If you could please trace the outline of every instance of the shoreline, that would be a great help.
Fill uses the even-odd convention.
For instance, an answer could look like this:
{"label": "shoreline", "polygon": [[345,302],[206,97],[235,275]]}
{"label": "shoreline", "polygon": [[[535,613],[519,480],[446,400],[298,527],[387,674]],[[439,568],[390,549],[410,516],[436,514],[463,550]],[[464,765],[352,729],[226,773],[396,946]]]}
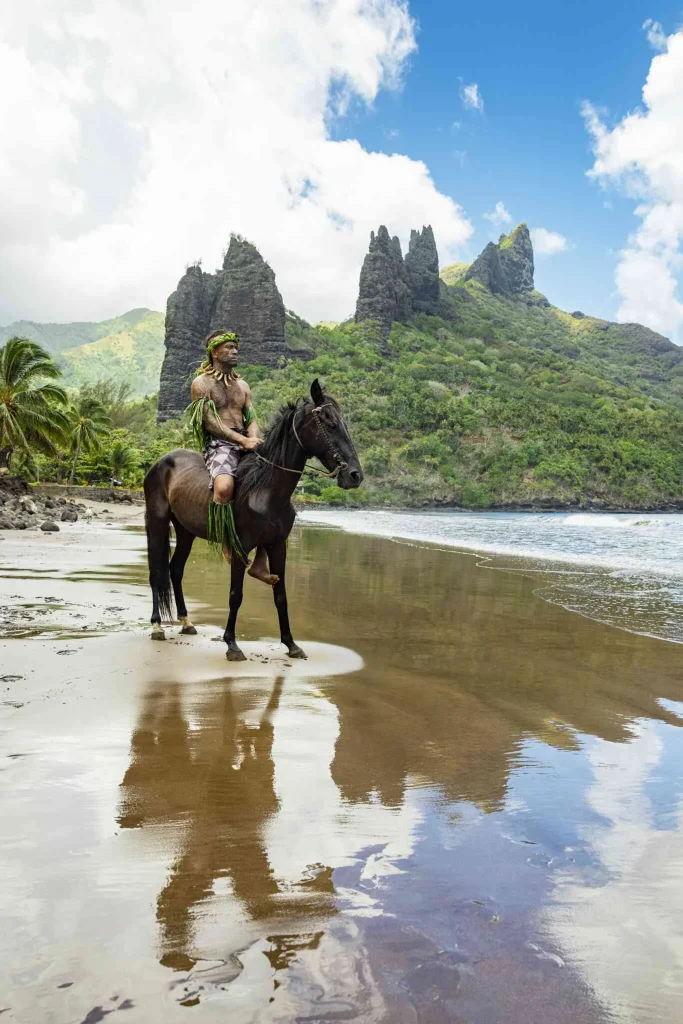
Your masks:
{"label": "shoreline", "polygon": [[500,512],[541,514],[551,512],[610,514],[630,514],[683,513],[683,499],[679,502],[649,506],[625,506],[599,505],[588,502],[575,504],[558,502],[548,503],[500,503],[483,506],[471,507],[448,503],[431,502],[414,505],[393,505],[381,504],[347,505],[342,503],[304,502],[293,501],[296,511],[303,509],[319,509],[327,511],[338,511],[353,512],[374,511],[398,513],[441,512],[449,512],[469,514]]}

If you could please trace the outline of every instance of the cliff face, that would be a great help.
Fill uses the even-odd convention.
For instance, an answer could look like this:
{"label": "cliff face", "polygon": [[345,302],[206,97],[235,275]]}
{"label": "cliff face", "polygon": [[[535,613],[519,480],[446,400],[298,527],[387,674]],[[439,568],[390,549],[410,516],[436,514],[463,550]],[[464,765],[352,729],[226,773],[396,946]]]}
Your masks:
{"label": "cliff face", "polygon": [[408,252],[405,258],[405,267],[407,272],[413,311],[437,316],[439,305],[439,259],[432,228],[429,224],[420,231],[412,230]]}
{"label": "cliff face", "polygon": [[355,316],[356,321],[367,319],[377,320],[381,324],[383,332],[388,333],[393,321],[405,321],[411,314],[410,295],[406,270],[398,237],[391,238],[386,227],[381,224],[376,235],[372,231],[369,249],[363,263],[360,275],[359,292]]}
{"label": "cliff face", "polygon": [[408,252],[404,261],[398,237],[391,238],[386,227],[381,225],[376,234],[372,231],[369,248],[361,270],[355,320],[373,319],[379,321],[384,334],[388,334],[393,321],[405,322],[417,312],[437,313],[439,298],[439,275],[438,256],[431,226],[423,227],[421,231],[412,230]]}
{"label": "cliff face", "polygon": [[477,281],[494,294],[507,294],[507,283],[501,263],[498,247],[491,241],[471,265],[464,275],[463,280],[473,280]]}
{"label": "cliff face", "polygon": [[243,362],[275,366],[285,350],[285,310],[283,300],[276,286],[274,273],[251,243],[233,234],[222,268],[216,274],[204,273],[198,265],[188,268],[168,301],[165,326],[165,355],[161,372],[158,406],[158,423],[180,416],[190,401],[189,390],[195,371],[205,354],[204,339],[214,330],[223,329],[237,333],[240,338],[240,357]]}
{"label": "cliff face", "polygon": [[508,235],[501,235],[498,244],[490,242],[464,274],[463,280],[477,280],[493,293],[513,297],[534,290],[534,264],[532,243],[526,224],[521,224]]}

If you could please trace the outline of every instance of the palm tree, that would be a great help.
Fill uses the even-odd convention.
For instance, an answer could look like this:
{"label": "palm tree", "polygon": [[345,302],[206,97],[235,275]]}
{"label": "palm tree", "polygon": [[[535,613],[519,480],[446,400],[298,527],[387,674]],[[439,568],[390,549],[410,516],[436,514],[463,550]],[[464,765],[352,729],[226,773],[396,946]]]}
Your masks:
{"label": "palm tree", "polygon": [[134,387],[130,382],[104,378],[81,388],[81,393],[98,401],[105,409],[111,421],[113,429],[128,427],[131,412],[130,407],[133,402]]}
{"label": "palm tree", "polygon": [[121,440],[116,440],[112,446],[110,452],[110,464],[113,478],[122,479],[133,472],[138,468],[138,454],[136,450],[125,442]]}
{"label": "palm tree", "polygon": [[101,438],[110,425],[109,417],[101,402],[87,394],[80,393],[71,408],[71,435],[73,460],[68,483],[73,485],[79,459],[83,451],[96,451],[101,445]]}
{"label": "palm tree", "polygon": [[44,349],[25,338],[12,337],[0,349],[0,472],[8,472],[13,452],[21,452],[25,459],[30,459],[32,449],[50,455],[57,454],[57,445],[65,443],[68,435],[69,420],[65,409],[67,398],[63,389],[53,382],[61,376],[61,372]]}

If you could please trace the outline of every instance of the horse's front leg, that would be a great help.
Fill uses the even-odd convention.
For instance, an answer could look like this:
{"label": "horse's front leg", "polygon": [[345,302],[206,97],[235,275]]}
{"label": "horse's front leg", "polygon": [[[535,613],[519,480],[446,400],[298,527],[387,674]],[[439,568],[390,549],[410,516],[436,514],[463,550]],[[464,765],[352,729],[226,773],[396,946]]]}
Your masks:
{"label": "horse's front leg", "polygon": [[226,658],[230,661],[239,661],[246,660],[245,656],[236,643],[235,638],[235,630],[238,612],[243,598],[243,586],[246,567],[237,555],[233,554],[231,562],[231,575],[229,605],[229,616],[224,636],[224,640],[228,647]]}
{"label": "horse's front leg", "polygon": [[277,583],[273,586],[274,599],[278,615],[281,634],[281,642],[287,647],[289,656],[293,658],[306,659],[307,655],[295,642],[292,636],[289,620],[285,582],[286,548],[286,542],[283,540],[267,547],[270,571],[273,575],[279,577]]}

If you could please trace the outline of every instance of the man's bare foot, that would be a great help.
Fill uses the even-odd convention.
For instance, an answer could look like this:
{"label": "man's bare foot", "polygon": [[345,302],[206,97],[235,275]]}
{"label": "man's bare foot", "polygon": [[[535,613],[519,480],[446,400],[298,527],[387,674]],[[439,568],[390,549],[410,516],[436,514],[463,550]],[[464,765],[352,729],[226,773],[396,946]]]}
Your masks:
{"label": "man's bare foot", "polygon": [[265,583],[271,586],[275,586],[279,580],[279,576],[270,573],[267,564],[266,553],[263,548],[258,548],[253,564],[247,571],[248,575]]}

